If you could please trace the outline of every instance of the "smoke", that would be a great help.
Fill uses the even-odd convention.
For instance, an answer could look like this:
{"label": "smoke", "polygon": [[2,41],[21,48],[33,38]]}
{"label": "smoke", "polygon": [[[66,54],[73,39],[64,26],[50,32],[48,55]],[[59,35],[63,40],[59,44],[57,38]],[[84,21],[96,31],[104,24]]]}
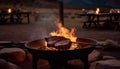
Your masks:
{"label": "smoke", "polygon": [[44,39],[44,38],[49,36],[49,32],[44,28],[37,29],[37,28],[33,30],[35,31],[31,33],[30,40],[31,40]]}
{"label": "smoke", "polygon": [[[35,25],[34,29],[32,29],[32,34],[31,32],[30,40],[43,39],[46,37],[50,36],[49,33],[55,30],[57,29],[55,28],[57,28],[55,23],[58,19],[57,15],[54,13],[42,13],[44,12],[40,13],[42,12],[37,12],[35,15],[36,24]],[[37,26],[36,27],[36,25],[37,25]],[[32,27],[33,27],[33,26],[32,25]]]}

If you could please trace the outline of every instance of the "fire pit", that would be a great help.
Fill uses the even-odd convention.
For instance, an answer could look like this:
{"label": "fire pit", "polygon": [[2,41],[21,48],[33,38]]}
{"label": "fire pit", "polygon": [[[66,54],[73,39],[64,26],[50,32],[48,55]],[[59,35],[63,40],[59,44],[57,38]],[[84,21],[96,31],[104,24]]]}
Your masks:
{"label": "fire pit", "polygon": [[[39,58],[42,59],[48,60],[49,63],[52,69],[60,69],[65,66],[67,65],[67,61],[70,60],[77,59],[81,59],[83,61],[84,65],[84,69],[88,69],[88,54],[92,52],[95,48],[96,47],[91,45],[96,44],[97,41],[92,39],[84,38],[77,38],[76,44],[77,43],[78,43],[78,47],[74,48],[76,49],[69,50],[71,49],[61,50],[57,50],[45,49],[48,48],[44,45],[46,45],[46,43],[45,39],[42,39],[31,41],[25,44],[25,45],[28,50],[33,56],[33,62],[32,60],[33,65],[33,69],[37,69],[37,62]],[[80,44],[80,48],[79,46]]]}
{"label": "fire pit", "polygon": [[51,32],[50,34],[51,36],[44,39],[35,40],[30,42],[26,43],[26,47],[33,56],[33,69],[37,69],[37,61],[40,57],[40,59],[44,59],[48,60],[49,63],[52,69],[63,69],[61,68],[67,66],[67,61],[70,60],[77,59],[81,59],[83,61],[84,65],[84,69],[88,69],[88,54],[92,52],[95,48],[96,47],[92,45],[94,45],[98,42],[97,41],[92,39],[84,38],[77,38],[74,34],[75,28],[73,28],[70,30],[64,27],[60,21],[58,21],[57,24],[58,30],[56,31]]}

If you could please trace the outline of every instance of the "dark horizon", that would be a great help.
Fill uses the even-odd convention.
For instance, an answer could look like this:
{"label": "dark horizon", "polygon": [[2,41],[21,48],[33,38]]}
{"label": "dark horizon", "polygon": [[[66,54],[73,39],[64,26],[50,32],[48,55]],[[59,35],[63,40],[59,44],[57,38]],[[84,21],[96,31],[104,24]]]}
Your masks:
{"label": "dark horizon", "polygon": [[2,5],[3,4],[7,5],[11,5],[15,7],[15,6],[19,5],[20,6],[28,6],[42,8],[58,8],[59,6],[59,1],[63,1],[64,3],[64,8],[68,9],[72,9],[70,8],[75,9],[79,9],[83,8],[90,9],[94,9],[98,7],[101,8],[105,9],[103,8],[108,9],[114,8],[119,9],[120,8],[119,4],[120,2],[116,0],[101,0],[103,1],[99,0],[100,1],[92,0],[88,1],[90,0],[73,0],[75,1],[71,0],[23,0],[25,1],[21,0],[0,0],[0,4]]}

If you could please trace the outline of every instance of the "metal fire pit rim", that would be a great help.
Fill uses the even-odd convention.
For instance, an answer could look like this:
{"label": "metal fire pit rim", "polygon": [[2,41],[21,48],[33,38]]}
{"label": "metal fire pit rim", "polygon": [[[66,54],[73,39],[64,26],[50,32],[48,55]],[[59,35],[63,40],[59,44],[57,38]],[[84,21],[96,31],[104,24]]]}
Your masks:
{"label": "metal fire pit rim", "polygon": [[[37,40],[32,40],[25,43],[25,47],[28,49],[36,50],[40,51],[38,50],[43,51],[74,51],[72,50],[47,50],[35,49],[31,47],[28,46],[28,43],[35,41],[46,40],[44,39],[35,39]],[[98,41],[95,39],[87,38],[79,37],[76,39],[85,39],[90,40],[97,44]],[[80,49],[73,49],[76,50],[81,50],[86,48],[82,48]],[[88,48],[93,47],[95,46],[90,45],[92,46],[86,47]]]}

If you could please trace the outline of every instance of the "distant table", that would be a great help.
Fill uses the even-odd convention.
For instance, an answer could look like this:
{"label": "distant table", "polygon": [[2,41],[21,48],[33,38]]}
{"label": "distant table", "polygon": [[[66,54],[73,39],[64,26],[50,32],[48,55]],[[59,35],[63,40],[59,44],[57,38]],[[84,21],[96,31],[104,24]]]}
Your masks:
{"label": "distant table", "polygon": [[[79,14],[79,16],[83,16],[87,18],[86,21],[82,22],[84,23],[83,27],[91,27],[91,24],[94,24],[96,28],[98,26],[100,22],[104,22],[109,21],[110,22],[119,21],[120,15],[120,13],[101,13],[97,14],[91,13],[93,14]],[[103,18],[107,18],[108,19],[103,19]],[[88,26],[87,24],[88,22]]]}
{"label": "distant table", "polygon": [[30,23],[30,19],[29,18],[30,12],[14,12],[10,13],[0,13],[0,23],[22,23],[23,16],[24,17],[28,18],[27,19],[27,23],[29,24]]}

